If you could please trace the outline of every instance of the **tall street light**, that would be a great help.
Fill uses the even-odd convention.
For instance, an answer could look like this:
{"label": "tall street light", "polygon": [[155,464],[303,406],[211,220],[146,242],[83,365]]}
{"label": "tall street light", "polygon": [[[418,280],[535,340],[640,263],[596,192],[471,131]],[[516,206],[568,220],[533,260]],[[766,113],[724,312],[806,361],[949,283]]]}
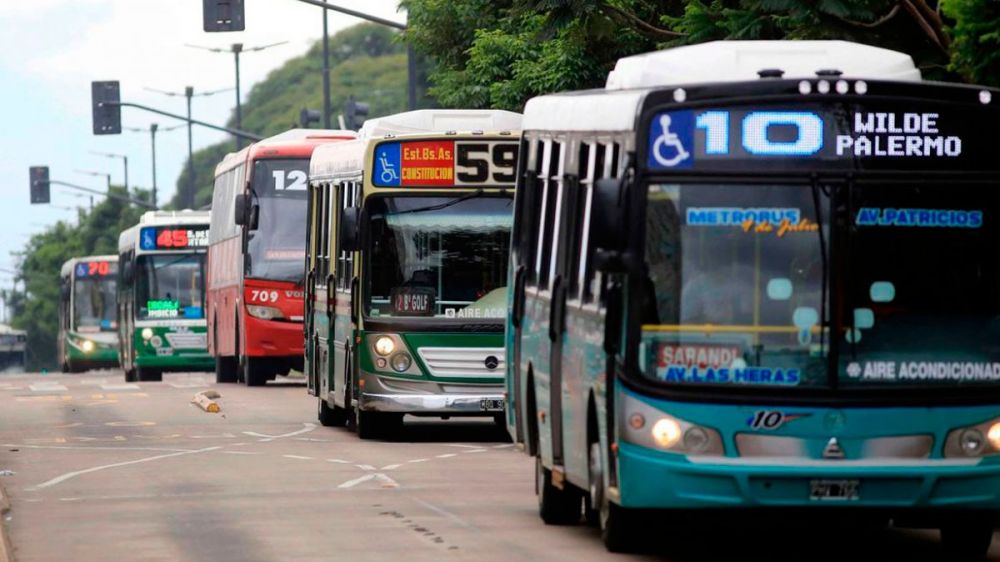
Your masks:
{"label": "tall street light", "polygon": [[[229,49],[207,47],[189,44],[184,45],[188,47],[204,50],[215,53],[232,53],[234,57],[235,67],[236,114],[236,129],[242,130],[241,80],[240,79],[240,53],[257,52],[262,51],[266,49],[288,43],[288,41],[282,41],[280,42],[258,46],[245,48],[242,43],[235,43],[231,45]],[[236,147],[238,151],[243,145],[243,140],[237,136],[236,139]]]}
{"label": "tall street light", "polygon": [[[188,183],[189,193],[193,198],[196,188],[195,175],[195,171],[193,159],[193,134],[192,111],[192,97],[206,97],[232,90],[232,88],[228,88],[212,91],[195,93],[193,86],[186,86],[184,92],[174,92],[161,90],[153,88],[145,88],[146,90],[162,94],[171,97],[177,97],[184,96],[186,99],[187,112],[188,144]],[[191,202],[185,202],[185,206],[189,206]]]}
{"label": "tall street light", "polygon": [[[111,190],[111,174],[104,172],[89,170],[84,170],[76,169],[75,172],[87,175],[98,177],[106,177],[107,186],[109,193]],[[90,196],[90,211],[93,211],[94,203],[93,196]]]}
{"label": "tall street light", "polygon": [[154,209],[158,209],[157,184],[156,147],[156,136],[158,132],[169,132],[185,126],[184,124],[177,125],[172,127],[160,128],[157,123],[151,123],[148,129],[133,127],[123,127],[123,129],[131,132],[142,133],[149,132],[151,139],[152,184],[151,201]]}
{"label": "tall street light", "polygon": [[109,158],[122,158],[124,165],[124,186],[127,194],[129,191],[128,168],[128,157],[125,155],[112,153],[108,153],[97,151],[90,151],[91,154],[108,157]]}

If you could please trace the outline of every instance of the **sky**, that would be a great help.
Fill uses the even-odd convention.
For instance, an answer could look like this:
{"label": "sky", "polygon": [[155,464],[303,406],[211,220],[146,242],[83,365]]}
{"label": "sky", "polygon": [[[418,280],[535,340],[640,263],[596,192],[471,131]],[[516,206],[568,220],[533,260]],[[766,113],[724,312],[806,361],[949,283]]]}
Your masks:
{"label": "sky", "polygon": [[[97,80],[120,80],[123,100],[179,114],[186,113],[184,95],[171,97],[148,89],[182,93],[186,85],[194,86],[196,94],[234,87],[234,61],[230,53],[213,53],[184,46],[188,44],[228,49],[232,43],[243,43],[245,48],[286,41],[283,45],[241,56],[242,97],[245,101],[252,86],[288,59],[303,54],[311,43],[322,36],[322,9],[293,0],[246,0],[246,32],[206,33],[202,31],[202,0],[0,0],[0,127],[0,177],[4,178],[0,211],[0,287],[10,287],[17,258],[10,253],[21,250],[31,235],[60,220],[77,221],[77,207],[89,207],[89,195],[52,185],[52,205],[29,205],[29,166],[49,165],[51,179],[103,190],[107,179],[80,173],[79,169],[111,174],[114,184],[123,183],[123,159],[94,155],[92,151],[127,155],[130,185],[148,188],[152,183],[149,123],[158,123],[162,131],[157,135],[157,180],[161,205],[171,198],[187,153],[186,127],[164,133],[162,129],[183,123],[133,108],[122,108],[123,127],[144,129],[115,136],[92,135],[90,82]],[[234,90],[193,99],[193,118],[223,126],[235,106]],[[394,21],[405,22],[405,14],[397,10],[398,0],[329,1]],[[195,126],[194,150],[227,138],[225,134]],[[329,12],[330,34],[360,22],[355,17]]]}

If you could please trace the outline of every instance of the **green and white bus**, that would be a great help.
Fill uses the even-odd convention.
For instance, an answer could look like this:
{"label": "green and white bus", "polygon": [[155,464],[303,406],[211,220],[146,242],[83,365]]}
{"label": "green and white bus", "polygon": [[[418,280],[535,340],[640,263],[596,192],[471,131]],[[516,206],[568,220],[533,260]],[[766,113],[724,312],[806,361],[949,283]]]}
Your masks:
{"label": "green and white bus", "polygon": [[62,265],[60,277],[59,331],[57,341],[59,364],[63,372],[71,373],[100,368],[118,367],[118,343],[116,305],[116,289],[118,273],[118,257],[113,255],[71,258]]}
{"label": "green and white bus", "polygon": [[944,546],[957,558],[987,552],[1000,511],[1000,259],[1000,164],[992,131],[1000,129],[1000,92],[981,87],[924,82],[908,55],[848,42],[713,42],[621,59],[604,89],[536,97],[526,105],[512,254],[512,295],[508,330],[510,431],[535,458],[541,516],[547,523],[598,521],[611,550],[629,549],[639,510],[658,509],[691,519],[734,510],[740,515],[794,513],[940,530]]}
{"label": "green and white bus", "polygon": [[144,214],[138,224],[123,232],[119,239],[119,263],[118,308],[121,363],[127,381],[159,381],[165,371],[205,371],[214,369],[214,359],[208,354],[205,312],[205,273],[208,242],[209,211],[151,211]]}
{"label": "green and white bus", "polygon": [[400,428],[404,414],[435,416],[492,416],[503,420],[503,338],[508,257],[520,114],[502,111],[474,110],[419,110],[366,121],[357,139],[317,146],[311,159],[306,291],[306,368],[310,392],[318,397],[318,419],[325,425],[341,425],[352,419],[361,439],[392,434]]}

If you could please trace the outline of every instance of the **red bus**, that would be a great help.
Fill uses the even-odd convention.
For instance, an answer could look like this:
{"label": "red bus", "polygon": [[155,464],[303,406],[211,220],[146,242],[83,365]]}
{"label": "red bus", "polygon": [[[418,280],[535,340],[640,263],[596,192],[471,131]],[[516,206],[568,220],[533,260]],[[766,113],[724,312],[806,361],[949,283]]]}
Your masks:
{"label": "red bus", "polygon": [[354,131],[295,129],[258,142],[225,157],[216,167],[209,237],[206,307],[208,326],[208,350],[214,358],[217,382],[243,382],[249,386],[259,386],[292,369],[301,370],[303,362],[303,295],[309,161],[314,148],[322,144],[356,138]]}

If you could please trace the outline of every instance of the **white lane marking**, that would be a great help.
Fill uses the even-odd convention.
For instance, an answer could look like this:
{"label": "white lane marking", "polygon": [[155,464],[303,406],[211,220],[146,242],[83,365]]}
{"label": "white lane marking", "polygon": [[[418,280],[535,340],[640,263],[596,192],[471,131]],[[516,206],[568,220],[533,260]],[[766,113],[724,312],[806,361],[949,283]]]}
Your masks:
{"label": "white lane marking", "polygon": [[435,458],[445,458],[456,457],[457,455],[458,454],[450,453],[448,454],[444,454],[438,455],[437,454]]}
{"label": "white lane marking", "polygon": [[188,437],[195,439],[227,439],[236,438],[237,436],[231,433],[226,432],[216,435],[192,435]]}
{"label": "white lane marking", "polygon": [[59,476],[37,485],[26,489],[26,491],[36,491],[50,487],[82,475],[108,469],[115,468],[181,456],[212,451],[222,448],[217,446],[202,449],[177,452],[118,463],[108,464],[77,471],[70,472]]}
{"label": "white lane marking", "polygon": [[478,449],[482,447],[480,446],[474,445],[462,444],[451,443],[449,444],[444,444],[444,446],[453,447],[465,448]]}
{"label": "white lane marking", "polygon": [[303,434],[315,430],[317,426],[313,423],[304,423],[304,428],[300,430],[278,435],[271,435],[245,431],[242,433],[254,437],[261,437],[260,442],[269,442],[274,440]]}
{"label": "white lane marking", "polygon": [[243,451],[223,451],[221,452],[226,454],[247,455],[256,455],[263,454],[259,452]]}
{"label": "white lane marking", "polygon": [[375,470],[375,467],[371,465],[363,464],[358,464],[357,467],[358,468],[362,470],[371,471]]}
{"label": "white lane marking", "polygon": [[236,443],[229,445],[234,447],[239,446],[246,446],[250,443],[243,442],[239,442],[241,443]]}
{"label": "white lane marking", "polygon": [[409,463],[419,463],[426,462],[430,459],[424,458],[418,458],[420,459],[415,459],[407,461]]}
{"label": "white lane marking", "polygon": [[386,475],[378,472],[375,476],[376,480],[382,483],[382,488],[396,488],[400,485],[394,480]]}
{"label": "white lane marking", "polygon": [[89,386],[97,386],[105,384],[108,382],[108,378],[85,378],[80,380],[80,385]]}
{"label": "white lane marking", "polygon": [[313,457],[296,455],[286,454],[285,455],[281,455],[285,458],[301,460],[312,460],[315,458]]}
{"label": "white lane marking", "polygon": [[502,449],[507,448],[514,447],[514,444],[510,443],[512,444],[508,444],[496,445],[491,448],[498,449]]}
{"label": "white lane marking", "polygon": [[339,485],[338,488],[350,488],[362,483],[366,482],[375,478],[375,474],[366,474],[366,475],[350,480]]}
{"label": "white lane marking", "polygon": [[342,464],[353,464],[352,461],[345,460],[341,459],[327,459],[328,462]]}
{"label": "white lane marking", "polygon": [[391,464],[381,468],[380,470],[384,470],[386,471],[393,470],[403,465],[399,464]]}
{"label": "white lane marking", "polygon": [[130,383],[121,383],[117,384],[104,384],[100,385],[102,390],[109,391],[127,391],[140,390],[140,386],[138,384]]}
{"label": "white lane marking", "polygon": [[34,392],[47,392],[66,391],[69,389],[64,385],[60,384],[57,382],[45,382],[43,383],[38,383],[29,385],[29,389]]}
{"label": "white lane marking", "polygon": [[469,451],[462,451],[462,452],[467,454],[470,453],[485,453],[486,451],[486,449],[473,449]]}
{"label": "white lane marking", "polygon": [[299,437],[294,439],[298,441],[313,442],[330,442],[330,440],[313,438],[305,437]]}
{"label": "white lane marking", "polygon": [[168,386],[179,389],[192,388],[198,388],[207,387],[211,385],[206,382],[191,382],[189,383],[168,383]]}
{"label": "white lane marking", "polygon": [[77,450],[105,450],[138,451],[169,452],[197,452],[193,449],[173,448],[148,447],[106,446],[71,446],[19,444],[3,444],[2,447],[37,449]]}

